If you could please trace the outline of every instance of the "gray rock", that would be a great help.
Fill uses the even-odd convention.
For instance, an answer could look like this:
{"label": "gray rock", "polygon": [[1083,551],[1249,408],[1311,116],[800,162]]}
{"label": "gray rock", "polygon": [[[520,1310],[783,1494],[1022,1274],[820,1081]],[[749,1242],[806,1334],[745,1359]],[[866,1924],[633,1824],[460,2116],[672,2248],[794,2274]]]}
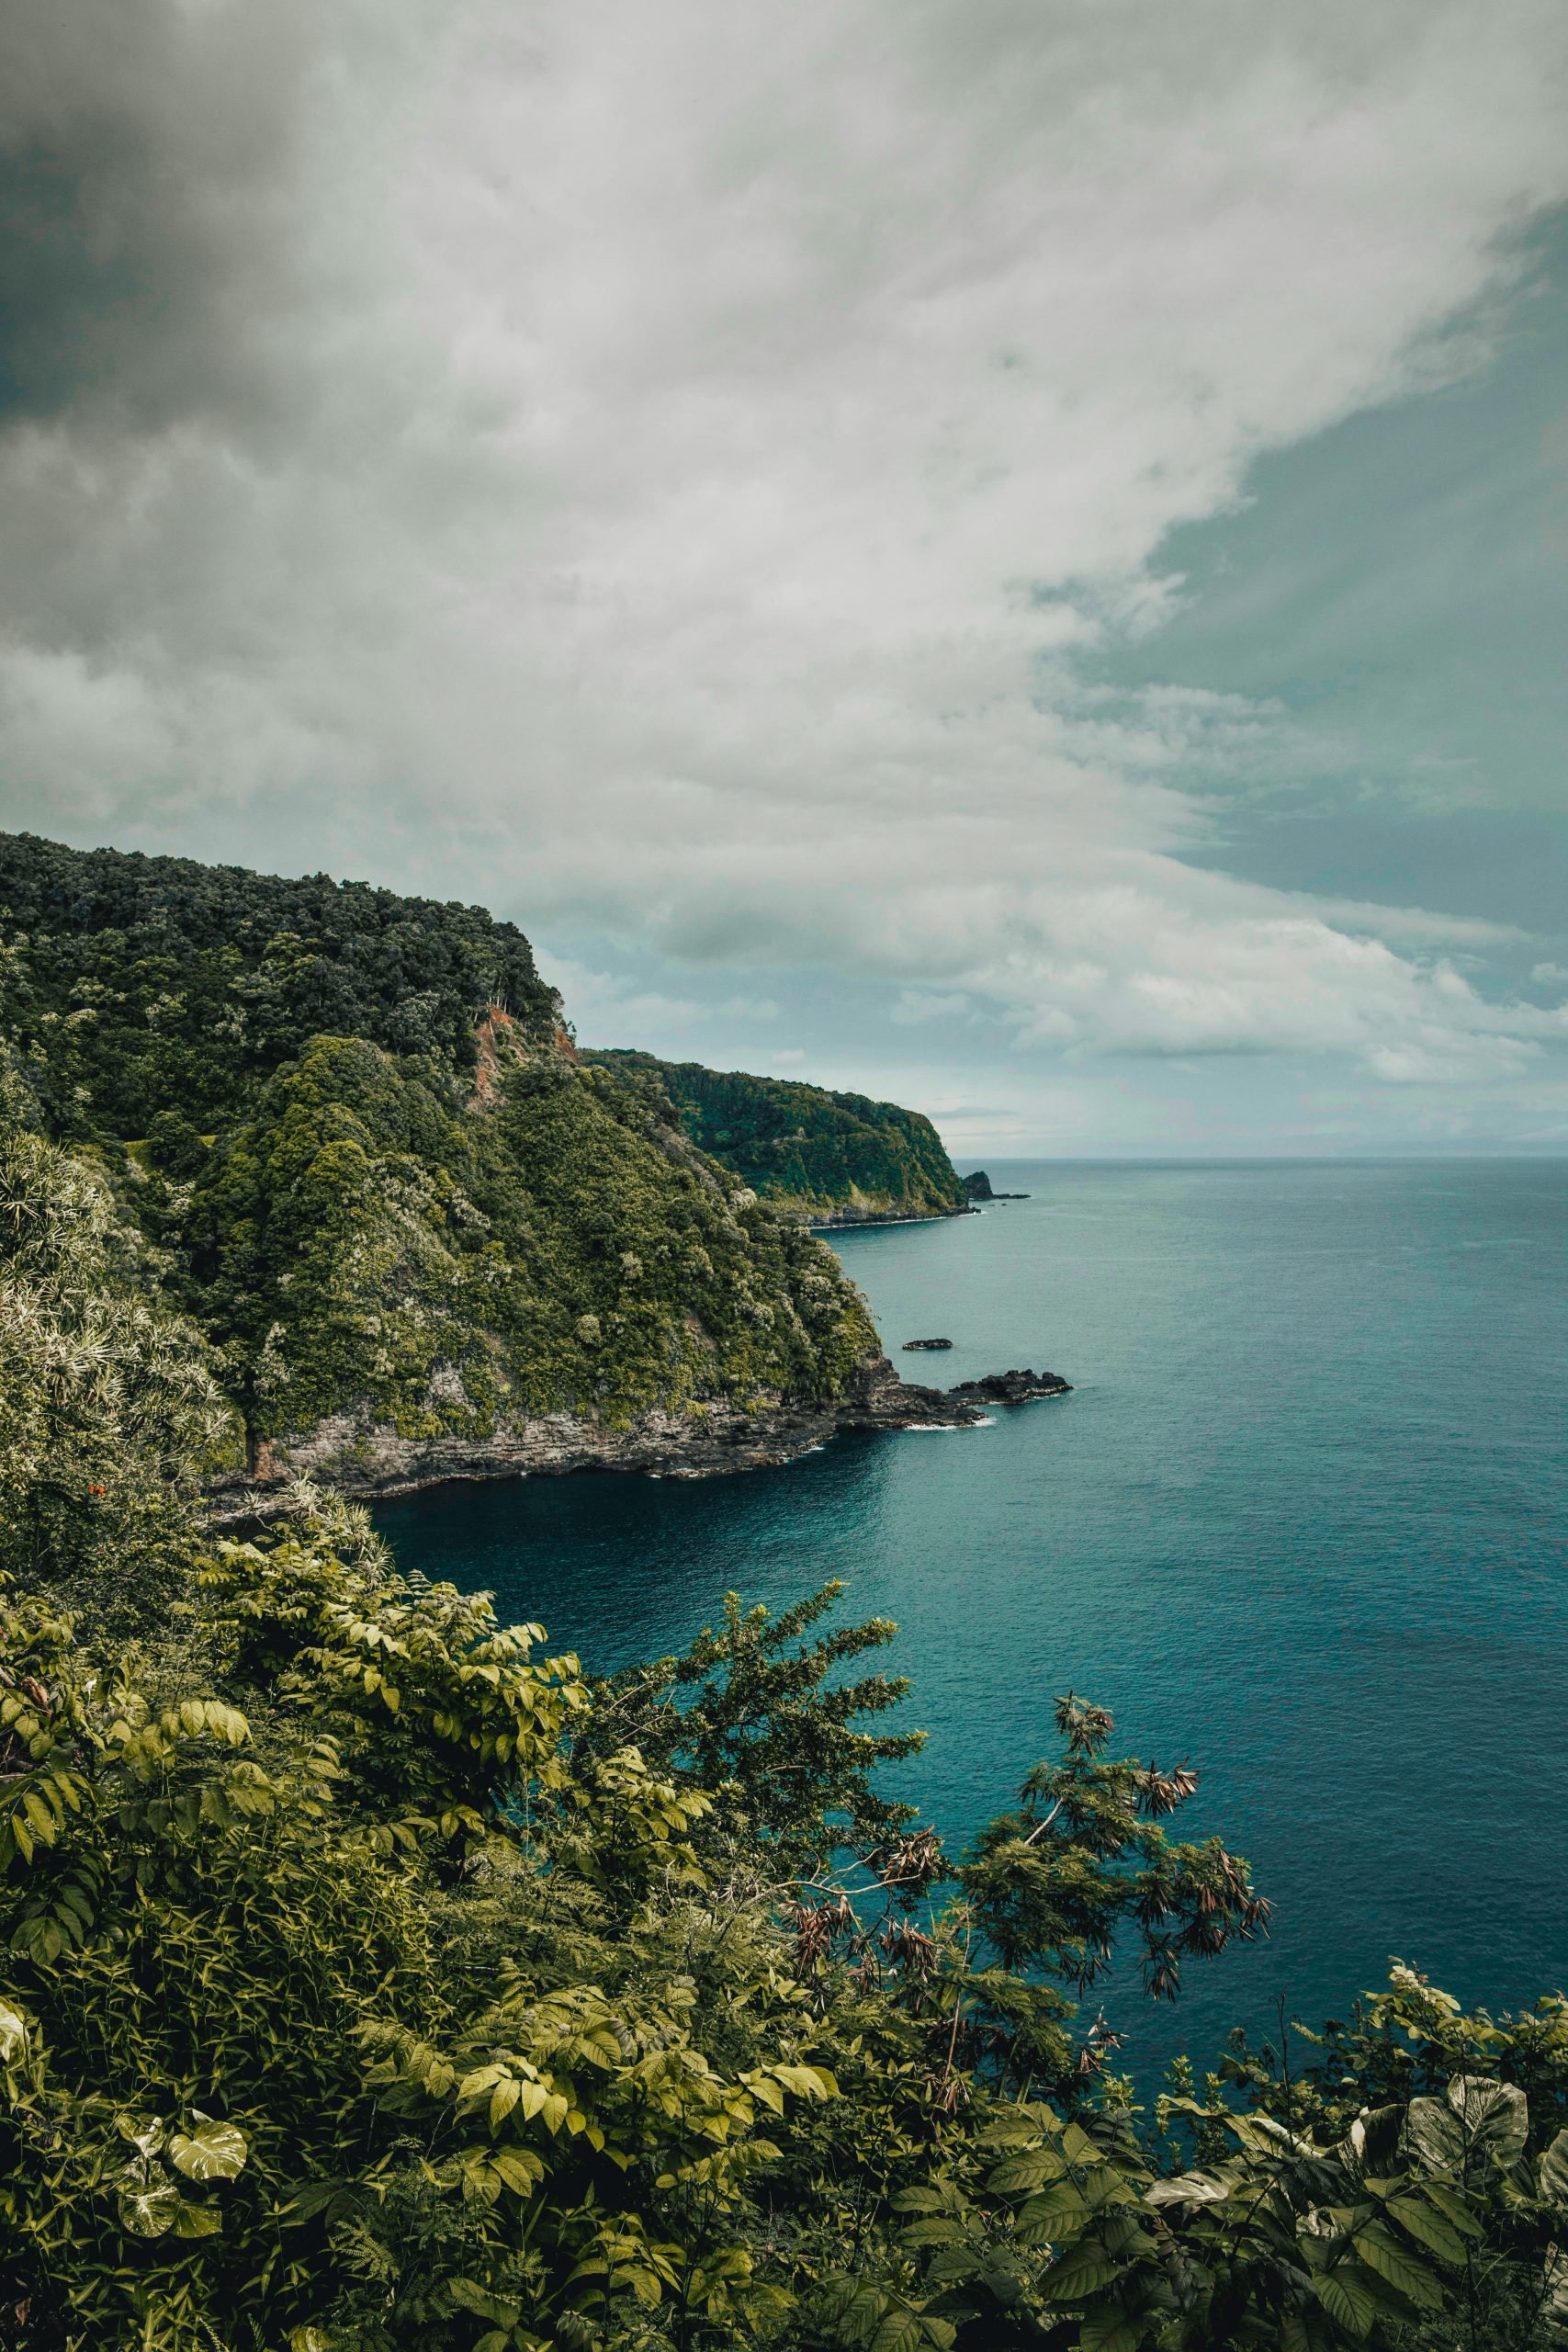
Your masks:
{"label": "gray rock", "polygon": [[750,1414],[728,1400],[715,1400],[679,1413],[655,1408],[616,1429],[592,1415],[558,1414],[499,1421],[490,1434],[409,1439],[373,1419],[368,1406],[336,1414],[283,1440],[261,1442],[247,1476],[227,1479],[213,1489],[213,1522],[253,1516],[254,1501],[301,1476],[324,1482],[358,1499],[369,1499],[451,1481],[557,1475],[594,1468],[676,1476],[708,1476],[785,1463],[824,1443],[839,1431],[973,1426],[983,1417],[975,1404],[936,1389],[903,1382],[886,1356],[867,1357],[857,1366],[843,1397],[825,1402],[776,1398]]}
{"label": "gray rock", "polygon": [[992,1403],[1012,1405],[1070,1393],[1070,1385],[1055,1374],[1017,1368],[955,1385],[948,1394],[954,1399],[975,1404]]}

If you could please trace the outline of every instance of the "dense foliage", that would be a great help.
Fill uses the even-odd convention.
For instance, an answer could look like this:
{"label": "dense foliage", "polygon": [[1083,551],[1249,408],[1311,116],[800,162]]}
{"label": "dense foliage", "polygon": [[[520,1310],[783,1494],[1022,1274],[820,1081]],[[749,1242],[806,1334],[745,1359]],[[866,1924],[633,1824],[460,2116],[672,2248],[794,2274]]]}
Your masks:
{"label": "dense foliage", "polygon": [[637,1051],[593,1052],[587,1058],[627,1075],[651,1078],[674,1102],[684,1130],[700,1148],[742,1177],[762,1198],[820,1215],[846,1209],[870,1215],[917,1216],[950,1212],[965,1204],[964,1190],[930,1119],[900,1106],[802,1083],[667,1062]]}
{"label": "dense foliage", "polygon": [[482,912],[314,877],[297,883],[175,860],[73,851],[25,836],[0,836],[0,1037],[16,1106],[37,1128],[101,1172],[141,1245],[131,1252],[141,1294],[175,1304],[213,1344],[208,1368],[240,1415],[251,1451],[338,1412],[392,1426],[405,1438],[487,1437],[505,1416],[568,1411],[623,1424],[649,1408],[697,1416],[715,1400],[747,1408],[776,1397],[831,1398],[876,1341],[863,1303],[831,1258],[690,1144],[661,1091],[579,1061],[520,933]]}
{"label": "dense foliage", "polygon": [[477,1014],[496,1003],[535,1031],[553,1025],[558,1003],[537,975],[527,939],[481,909],[412,898],[322,876],[288,880],[184,859],[72,849],[37,837],[0,833],[0,1007],[9,1034],[55,1136],[86,1141],[144,1138],[159,1115],[174,1114],[201,1133],[227,1125],[269,1075],[319,1034],[361,1036],[394,1054],[430,1057],[459,1072],[474,1069]]}
{"label": "dense foliage", "polygon": [[207,1541],[188,1498],[223,1422],[198,1336],[137,1293],[137,1250],[99,1182],[40,1137],[10,1133],[0,1216],[0,2343],[38,2352],[1544,2352],[1568,2335],[1568,2007],[1554,1999],[1519,2018],[1469,2017],[1408,1969],[1292,2069],[1240,2040],[1201,2083],[1179,2068],[1151,2113],[1115,2070],[1115,2036],[1072,2006],[1130,1943],[1154,1996],[1267,1918],[1245,1862],[1175,1831],[1194,1775],[1113,1756],[1110,1717],[1068,1694],[1056,1705],[1055,1753],[965,1855],[953,1859],[883,1786],[915,1736],[891,1725],[903,1685],[870,1668],[891,1626],[832,1627],[832,1589],[776,1619],[735,1602],[686,1655],[601,1680],[472,1597],[399,1570],[354,1509],[307,1488],[254,1541]]}
{"label": "dense foliage", "polygon": [[186,1295],[226,1340],[247,1424],[261,1435],[307,1426],[346,1397],[362,1397],[406,1435],[487,1431],[504,1412],[593,1411],[621,1421],[649,1403],[694,1411],[715,1396],[752,1403],[773,1393],[830,1395],[876,1340],[865,1312],[826,1250],[715,1174],[615,1081],[553,1053],[516,1061],[491,1107],[477,1117],[446,1098],[430,1075],[357,1040],[319,1039],[268,1085],[254,1114],[206,1164],[182,1210]]}
{"label": "dense foliage", "polygon": [[[128,1554],[136,1555],[142,1587],[157,1580],[157,1563],[178,1562],[187,1545],[189,1510],[201,1476],[235,1461],[239,1435],[199,1334],[144,1295],[141,1237],[117,1219],[107,1188],[90,1170],[19,1124],[13,1091],[0,1068],[0,1572],[113,1614]],[[122,1476],[128,1448],[140,1475]]]}

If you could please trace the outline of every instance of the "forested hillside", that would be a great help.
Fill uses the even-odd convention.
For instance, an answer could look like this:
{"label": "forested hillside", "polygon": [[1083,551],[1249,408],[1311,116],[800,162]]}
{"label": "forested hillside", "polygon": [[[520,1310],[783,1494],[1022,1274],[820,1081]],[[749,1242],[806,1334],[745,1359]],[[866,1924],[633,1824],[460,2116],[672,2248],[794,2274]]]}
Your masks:
{"label": "forested hillside", "polygon": [[319,1034],[360,1037],[394,1055],[424,1057],[457,1074],[475,1069],[478,1011],[498,1004],[533,1037],[547,1036],[559,1011],[522,933],[475,907],[421,899],[318,875],[293,881],[184,859],[72,849],[34,836],[0,834],[0,978],[4,1019],[51,1128],[63,1136],[104,1143],[145,1136],[158,1117],[173,1113],[202,1131],[231,1121],[270,1074]]}
{"label": "forested hillside", "polygon": [[1110,1716],[1068,1692],[1042,1710],[1043,1758],[964,1852],[954,1854],[897,1799],[902,1682],[876,1669],[894,1627],[832,1623],[833,1588],[774,1616],[730,1600],[687,1652],[605,1677],[471,1596],[400,1570],[353,1506],[302,1487],[254,1542],[211,1541],[196,1502],[231,1418],[200,1333],[145,1293],[145,1241],[118,1216],[106,1176],[28,1127],[12,1080],[0,1082],[0,2344],[25,2352],[1560,2352],[1568,2306],[1568,2011],[1554,1998],[1517,2016],[1470,2015],[1405,1966],[1350,2019],[1282,2051],[1235,2038],[1214,2067],[1134,2084],[1117,2049],[1129,2012],[1267,1927],[1268,1906],[1224,1841],[1179,1835],[1196,1775],[1116,1754]]}
{"label": "forested hillside", "polygon": [[965,1205],[965,1192],[930,1119],[901,1106],[794,1081],[709,1069],[694,1063],[671,1063],[632,1049],[594,1050],[584,1057],[616,1071],[641,1075],[666,1091],[693,1142],[739,1175],[767,1201],[824,1217],[835,1211],[869,1216],[925,1216],[950,1213]]}
{"label": "forested hillside", "polygon": [[337,1413],[419,1438],[486,1435],[504,1419],[565,1413],[621,1427],[653,1407],[679,1417],[717,1398],[743,1408],[781,1397],[831,1398],[876,1342],[863,1304],[829,1254],[693,1148],[660,1092],[579,1061],[522,933],[480,910],[312,876],[301,881],[0,836],[0,1030],[17,1115],[102,1172],[139,1244],[141,1284],[188,1316],[210,1342],[214,1373],[241,1417],[250,1453]]}

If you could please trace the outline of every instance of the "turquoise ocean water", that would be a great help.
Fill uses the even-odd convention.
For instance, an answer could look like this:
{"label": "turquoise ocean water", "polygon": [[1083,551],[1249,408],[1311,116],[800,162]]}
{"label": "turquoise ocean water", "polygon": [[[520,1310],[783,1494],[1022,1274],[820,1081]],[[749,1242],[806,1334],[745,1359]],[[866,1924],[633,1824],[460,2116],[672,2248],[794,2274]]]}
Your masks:
{"label": "turquoise ocean water", "polygon": [[[897,1782],[954,1840],[1000,1804],[1051,1740],[1051,1700],[1069,1686],[1115,1712],[1119,1747],[1199,1766],[1202,1782],[1183,1820],[1246,1852],[1278,1911],[1272,1940],[1196,1969],[1174,2014],[1118,1986],[1111,2011],[1141,2073],[1182,2045],[1205,2054],[1237,2017],[1265,2031],[1276,1992],[1308,2019],[1337,2012],[1398,1953],[1468,2000],[1504,2004],[1568,1982],[1568,1173],[1562,1161],[1202,1165],[990,1164],[992,1178],[1032,1195],[971,1218],[844,1236],[841,1251],[898,1363],[942,1383],[1022,1363],[1063,1373],[1075,1394],[998,1416],[984,1430],[842,1440],[787,1468],[700,1483],[595,1476],[440,1489],[384,1506],[378,1518],[405,1563],[493,1590],[507,1616],[542,1619],[553,1642],[604,1668],[681,1645],[714,1611],[727,1586],[775,1603],[840,1575],[853,1612],[899,1620],[894,1661],[916,1684],[908,1713],[931,1738]],[[949,1334],[951,1355],[899,1357],[902,1340]]]}

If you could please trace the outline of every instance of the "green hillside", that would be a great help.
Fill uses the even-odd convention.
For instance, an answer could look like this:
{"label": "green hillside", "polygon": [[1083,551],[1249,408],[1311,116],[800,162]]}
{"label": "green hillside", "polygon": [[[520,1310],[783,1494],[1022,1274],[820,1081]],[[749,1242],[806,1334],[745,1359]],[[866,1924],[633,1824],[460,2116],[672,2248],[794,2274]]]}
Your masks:
{"label": "green hillside", "polygon": [[252,1447],[352,1408],[411,1438],[487,1434],[502,1414],[592,1413],[616,1426],[653,1404],[680,1411],[712,1398],[831,1397],[876,1340],[862,1302],[828,1252],[694,1148],[659,1091],[577,1060],[523,933],[480,910],[312,876],[301,881],[0,835],[0,1035],[10,1074],[10,1114],[99,1169],[141,1243],[140,1279],[201,1328]]}
{"label": "green hillside", "polygon": [[875,1216],[949,1214],[967,1202],[964,1190],[930,1119],[898,1105],[801,1083],[660,1060],[646,1053],[614,1049],[591,1052],[585,1058],[607,1069],[650,1079],[669,1092],[686,1134],[705,1151],[738,1174],[766,1201],[818,1215],[850,1211]]}
{"label": "green hillside", "polygon": [[226,1415],[195,1329],[141,1295],[138,1240],[80,1156],[0,1124],[0,2343],[23,2352],[1559,2352],[1568,2188],[1568,2012],[1556,1994],[1517,2014],[1473,2012],[1398,1962],[1382,1988],[1285,2056],[1237,2029],[1216,2064],[1134,2076],[1142,1996],[1171,1999],[1216,1956],[1265,1932],[1270,1906],[1222,1837],[1182,1834],[1198,1775],[1117,1753],[1111,1714],[1068,1691],[1013,1798],[953,1853],[896,1790],[922,1735],[898,1719],[905,1681],[879,1668],[894,1625],[833,1622],[836,1583],[774,1613],[732,1595],[684,1653],[597,1674],[476,1595],[399,1567],[355,1506],[300,1485],[252,1542],[212,1541],[198,1498]]}
{"label": "green hillside", "polygon": [[[301,1480],[246,1542],[213,1538],[203,1489],[250,1433],[365,1394],[402,1416],[487,1414],[509,1397],[602,1402],[835,1379],[869,1331],[830,1255],[681,1135],[657,1073],[577,1065],[517,935],[470,910],[323,896],[288,952],[367,1035],[244,1018],[272,944],[227,952],[167,875],[131,871],[118,925],[61,852],[9,843],[13,873],[49,883],[6,927],[0,1141],[0,2346],[27,2352],[1562,2352],[1568,2206],[1568,2003],[1472,2014],[1407,1965],[1320,2032],[1249,2038],[1140,2075],[1138,2013],[1268,1929],[1270,1904],[1219,1833],[1186,1834],[1198,1773],[1118,1753],[1111,1713],[1065,1690],[1039,1757],[953,1852],[891,1777],[923,1744],[882,1660],[895,1625],[836,1621],[837,1582],[773,1611],[732,1594],[683,1653],[603,1670],[497,1617],[491,1598],[398,1566],[361,1509]],[[428,984],[423,1042],[400,1046],[373,941],[406,922]],[[230,920],[291,889],[220,876]],[[954,1558],[953,1645],[963,1650],[965,1562]],[[482,999],[509,957],[515,1015]]]}

